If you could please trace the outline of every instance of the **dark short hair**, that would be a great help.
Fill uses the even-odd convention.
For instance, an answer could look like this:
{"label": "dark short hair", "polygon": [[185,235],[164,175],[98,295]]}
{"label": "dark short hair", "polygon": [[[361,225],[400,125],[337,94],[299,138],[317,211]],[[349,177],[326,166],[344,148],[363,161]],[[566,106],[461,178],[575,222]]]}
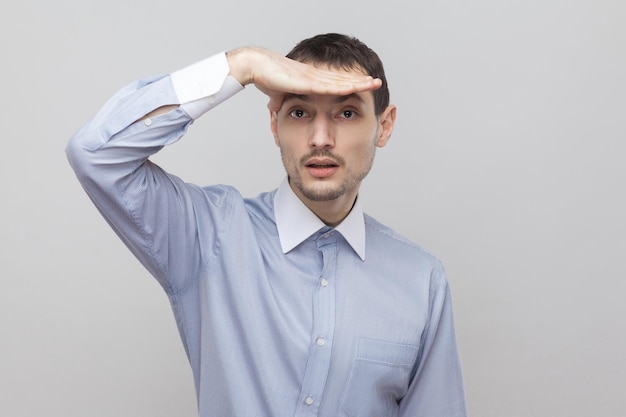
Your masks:
{"label": "dark short hair", "polygon": [[365,71],[368,75],[382,80],[382,86],[378,89],[373,91],[375,110],[376,115],[380,115],[389,105],[389,90],[382,62],[376,53],[365,44],[356,38],[336,33],[328,33],[319,35],[300,41],[286,56],[291,59],[304,63],[319,64],[325,64],[333,68],[349,70],[359,69]]}

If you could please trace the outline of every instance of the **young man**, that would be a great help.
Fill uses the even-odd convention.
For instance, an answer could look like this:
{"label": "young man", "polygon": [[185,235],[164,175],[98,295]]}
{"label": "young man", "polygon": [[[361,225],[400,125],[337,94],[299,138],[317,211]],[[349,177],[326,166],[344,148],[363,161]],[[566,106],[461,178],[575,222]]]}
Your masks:
{"label": "young man", "polygon": [[[465,405],[448,285],[439,260],[363,213],[358,197],[359,186],[372,165],[376,147],[385,146],[392,132],[397,111],[390,101],[383,67],[377,55],[359,40],[338,34],[325,34],[300,42],[287,58],[260,48],[243,48],[214,56],[163,78],[136,82],[117,93],[89,124],[76,133],[67,147],[68,157],[82,185],[117,234],[161,284],[168,295],[194,375],[201,417],[358,416],[466,416]],[[248,85],[252,84],[269,96],[270,124],[288,176],[278,189],[247,200],[229,186],[200,187],[188,184],[151,163],[147,157],[179,139],[193,120]]]}

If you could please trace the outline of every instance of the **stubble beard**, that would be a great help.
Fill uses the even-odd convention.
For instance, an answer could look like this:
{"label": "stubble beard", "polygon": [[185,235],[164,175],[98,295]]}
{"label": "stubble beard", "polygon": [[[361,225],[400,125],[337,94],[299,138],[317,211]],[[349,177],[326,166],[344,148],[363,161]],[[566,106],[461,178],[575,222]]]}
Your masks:
{"label": "stubble beard", "polygon": [[[358,171],[349,168],[344,179],[338,184],[334,185],[331,183],[319,183],[314,186],[306,186],[299,173],[299,168],[303,167],[306,161],[314,157],[329,157],[336,161],[340,167],[345,167],[345,161],[341,157],[334,155],[328,150],[314,151],[301,158],[300,162],[298,163],[286,157],[281,148],[281,154],[282,160],[289,177],[289,181],[303,196],[311,201],[320,202],[334,200],[344,195],[354,188],[359,186],[362,181],[369,173],[373,164],[375,152],[375,147],[366,157],[369,161]],[[292,167],[292,170],[288,169],[288,165]]]}

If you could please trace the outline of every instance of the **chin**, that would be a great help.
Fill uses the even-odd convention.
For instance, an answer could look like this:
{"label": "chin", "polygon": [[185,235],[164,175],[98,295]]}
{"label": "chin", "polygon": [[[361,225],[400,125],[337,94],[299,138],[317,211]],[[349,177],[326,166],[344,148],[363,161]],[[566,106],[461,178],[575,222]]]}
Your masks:
{"label": "chin", "polygon": [[302,195],[308,199],[312,201],[331,201],[341,197],[341,196],[345,195],[347,190],[343,187],[339,186],[335,186],[328,184],[319,184],[318,186],[298,187]]}

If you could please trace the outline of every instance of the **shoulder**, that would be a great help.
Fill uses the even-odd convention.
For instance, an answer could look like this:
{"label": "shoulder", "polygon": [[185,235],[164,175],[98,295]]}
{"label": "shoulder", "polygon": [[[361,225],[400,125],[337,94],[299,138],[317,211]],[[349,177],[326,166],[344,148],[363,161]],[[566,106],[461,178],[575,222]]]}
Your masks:
{"label": "shoulder", "polygon": [[399,266],[403,265],[412,268],[426,269],[443,273],[443,269],[442,262],[433,254],[403,235],[399,233],[368,215],[364,214],[366,232],[367,250],[367,256],[372,255],[379,259],[383,257],[388,260],[391,260]]}
{"label": "shoulder", "polygon": [[269,219],[274,220],[274,210],[273,212],[274,197],[276,190],[271,190],[273,191],[264,192],[252,198],[248,198],[242,199],[250,216],[260,219],[266,220]]}

